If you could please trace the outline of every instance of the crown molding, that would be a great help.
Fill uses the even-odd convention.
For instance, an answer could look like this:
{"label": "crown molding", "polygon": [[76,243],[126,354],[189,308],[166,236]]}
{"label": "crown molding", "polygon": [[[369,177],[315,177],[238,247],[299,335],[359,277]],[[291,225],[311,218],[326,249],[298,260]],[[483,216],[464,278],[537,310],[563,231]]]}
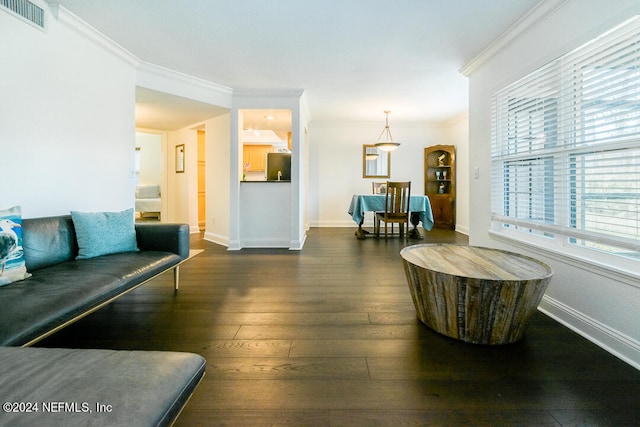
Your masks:
{"label": "crown molding", "polygon": [[121,59],[136,69],[138,82],[145,87],[172,93],[179,96],[183,96],[218,105],[229,107],[231,103],[230,99],[233,92],[231,88],[159,66],[145,62],[74,14],[55,0],[49,0],[48,4],[54,17],[62,24],[66,26],[76,33]]}
{"label": "crown molding", "polygon": [[140,59],[120,45],[115,42],[61,5],[56,1],[50,1],[49,5],[52,13],[58,21],[92,42],[125,61],[136,68],[140,63]]}
{"label": "crown molding", "polygon": [[206,80],[202,79],[180,72],[164,67],[146,62],[141,61],[138,66],[138,71],[144,73],[160,78],[181,83],[215,92],[224,95],[233,95],[233,89],[229,87]]}
{"label": "crown molding", "polygon": [[167,93],[226,108],[231,108],[233,93],[232,88],[215,83],[180,72],[143,61],[139,65],[137,69],[137,80],[136,85],[142,87],[153,90]]}
{"label": "crown molding", "polygon": [[509,28],[478,55],[462,67],[459,72],[465,76],[468,77],[484,66],[488,61],[519,40],[532,30],[556,11],[571,0],[543,0],[538,3],[528,12]]}
{"label": "crown molding", "polygon": [[448,119],[444,121],[443,120],[443,125],[446,127],[454,126],[455,125],[466,120],[467,122],[469,118],[469,112],[465,111]]}
{"label": "crown molding", "polygon": [[242,87],[234,89],[234,96],[248,98],[275,97],[299,99],[303,94],[305,89],[269,89],[249,88],[245,88]]}

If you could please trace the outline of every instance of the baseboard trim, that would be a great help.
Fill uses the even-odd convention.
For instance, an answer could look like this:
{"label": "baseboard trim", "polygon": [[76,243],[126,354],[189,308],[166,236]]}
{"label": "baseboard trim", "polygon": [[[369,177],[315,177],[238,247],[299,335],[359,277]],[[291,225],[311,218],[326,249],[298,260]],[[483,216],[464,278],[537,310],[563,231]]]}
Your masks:
{"label": "baseboard trim", "polygon": [[635,368],[640,370],[640,342],[564,304],[559,301],[545,295],[542,300],[538,309],[550,317],[587,339]]}
{"label": "baseboard trim", "polygon": [[247,238],[241,240],[241,244],[242,248],[275,248],[288,249],[290,246],[290,240],[286,240],[281,238]]}
{"label": "baseboard trim", "polygon": [[455,231],[459,233],[465,234],[465,235],[469,236],[469,228],[465,226],[459,225],[457,224],[455,228]]}
{"label": "baseboard trim", "polygon": [[298,240],[291,240],[289,244],[289,250],[302,250],[306,241],[307,236],[305,232],[302,237],[302,239]]}
{"label": "baseboard trim", "polygon": [[358,225],[352,220],[310,220],[309,223],[309,227],[320,228],[325,228],[323,227],[329,228],[333,227],[338,228],[345,228],[350,227],[357,228]]}
{"label": "baseboard trim", "polygon": [[205,231],[203,238],[205,240],[214,243],[227,247],[229,247],[229,240],[227,237],[217,234]]}

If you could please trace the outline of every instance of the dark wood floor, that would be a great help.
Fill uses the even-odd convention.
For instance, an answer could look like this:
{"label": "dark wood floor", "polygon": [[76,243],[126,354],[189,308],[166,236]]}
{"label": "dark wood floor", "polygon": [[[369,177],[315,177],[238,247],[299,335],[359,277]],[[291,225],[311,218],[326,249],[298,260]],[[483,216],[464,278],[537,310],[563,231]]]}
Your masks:
{"label": "dark wood floor", "polygon": [[[638,425],[640,421],[640,372],[538,312],[522,342],[497,348],[462,343],[434,333],[416,319],[398,250],[408,244],[398,239],[356,241],[352,229],[311,229],[303,251],[271,250],[246,250],[232,252],[194,236],[192,246],[206,251],[183,265],[180,290],[174,294],[170,272],[38,344],[42,346],[190,351],[203,355],[208,361],[207,374],[178,420],[178,426],[248,426],[271,425],[310,426],[419,425],[566,425]],[[436,230],[428,233],[425,242],[466,242],[466,237],[452,232]]]}

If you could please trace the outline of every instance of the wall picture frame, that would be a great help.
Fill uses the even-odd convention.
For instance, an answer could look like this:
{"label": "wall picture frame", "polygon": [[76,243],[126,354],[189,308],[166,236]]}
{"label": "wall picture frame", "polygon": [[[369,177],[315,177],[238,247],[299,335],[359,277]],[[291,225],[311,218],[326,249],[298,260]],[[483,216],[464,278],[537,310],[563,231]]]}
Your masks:
{"label": "wall picture frame", "polygon": [[179,144],[181,145],[176,145],[175,150],[175,169],[176,173],[184,173],[185,171],[185,145],[183,144]]}

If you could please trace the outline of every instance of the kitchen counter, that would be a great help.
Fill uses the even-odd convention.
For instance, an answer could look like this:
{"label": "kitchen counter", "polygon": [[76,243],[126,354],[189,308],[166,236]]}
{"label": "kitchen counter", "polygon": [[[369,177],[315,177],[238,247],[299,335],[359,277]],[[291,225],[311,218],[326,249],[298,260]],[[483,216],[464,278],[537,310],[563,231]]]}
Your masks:
{"label": "kitchen counter", "polygon": [[239,246],[243,248],[254,247],[270,247],[289,248],[291,244],[291,215],[292,211],[291,202],[292,185],[291,181],[240,181],[244,184],[239,186],[240,200],[239,218],[241,226],[239,232]]}

